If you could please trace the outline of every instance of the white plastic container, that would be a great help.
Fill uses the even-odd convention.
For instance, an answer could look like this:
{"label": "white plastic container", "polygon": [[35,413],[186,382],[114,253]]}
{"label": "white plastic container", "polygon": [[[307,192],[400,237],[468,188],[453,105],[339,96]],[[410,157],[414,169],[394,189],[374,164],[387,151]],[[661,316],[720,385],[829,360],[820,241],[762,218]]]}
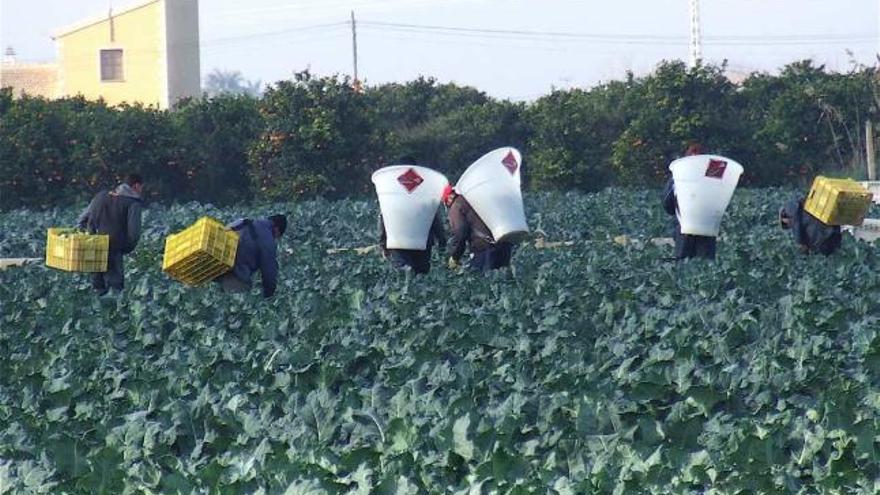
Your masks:
{"label": "white plastic container", "polygon": [[861,226],[842,226],[842,231],[848,232],[856,238],[869,242],[874,242],[878,239],[880,239],[880,219],[869,219],[865,218]]}
{"label": "white plastic container", "polygon": [[376,189],[386,233],[387,249],[426,250],[430,228],[440,204],[442,191],[449,182],[444,175],[425,167],[403,165],[382,168],[374,173],[372,179]]}
{"label": "white plastic container", "polygon": [[467,200],[490,230],[496,241],[508,241],[515,242],[528,236],[529,231],[525,216],[521,190],[520,170],[522,159],[519,151],[511,147],[505,147],[491,151],[472,164],[463,174],[454,189]]}
{"label": "white plastic container", "polygon": [[668,168],[672,171],[678,207],[677,213],[682,234],[716,237],[719,233],[722,218],[728,206],[743,170],[740,164],[728,158],[716,155],[696,155],[686,157],[673,161]]}
{"label": "white plastic container", "polygon": [[861,184],[872,193],[873,197],[872,202],[876,204],[880,204],[880,181],[862,181]]}

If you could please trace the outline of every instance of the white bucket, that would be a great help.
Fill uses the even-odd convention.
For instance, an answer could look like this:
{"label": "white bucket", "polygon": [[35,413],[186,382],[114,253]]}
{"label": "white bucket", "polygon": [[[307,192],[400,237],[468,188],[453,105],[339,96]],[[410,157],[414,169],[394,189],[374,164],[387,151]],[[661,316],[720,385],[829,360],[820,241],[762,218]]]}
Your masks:
{"label": "white bucket", "polygon": [[716,237],[719,233],[722,218],[728,206],[743,170],[740,164],[728,158],[716,155],[696,155],[686,157],[673,161],[668,168],[672,171],[678,207],[678,216],[682,234]]}
{"label": "white bucket", "polygon": [[404,165],[381,168],[372,175],[372,181],[375,185],[386,234],[386,249],[426,250],[430,228],[440,204],[443,190],[448,183],[447,177],[437,172],[424,167]]}
{"label": "white bucket", "polygon": [[491,151],[472,164],[463,174],[455,187],[456,191],[466,199],[490,230],[496,241],[509,241],[514,242],[527,236],[529,231],[525,216],[520,184],[520,170],[522,161],[520,152],[513,147],[505,147]]}

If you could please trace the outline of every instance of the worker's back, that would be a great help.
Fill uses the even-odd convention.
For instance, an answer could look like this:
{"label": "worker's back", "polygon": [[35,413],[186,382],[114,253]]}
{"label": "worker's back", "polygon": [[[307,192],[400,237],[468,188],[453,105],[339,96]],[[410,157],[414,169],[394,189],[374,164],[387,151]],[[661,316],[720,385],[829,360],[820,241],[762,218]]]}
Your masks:
{"label": "worker's back", "polygon": [[278,274],[277,251],[277,244],[273,234],[273,225],[270,219],[240,219],[228,225],[230,228],[238,232],[240,237],[235,262],[231,272],[241,281],[249,284],[255,272],[260,271],[263,282],[264,291],[274,292]]}
{"label": "worker's back", "polygon": [[830,255],[840,247],[842,240],[841,230],[839,226],[826,225],[806,211],[804,207],[804,200],[800,198],[795,198],[786,203],[783,210],[791,222],[790,226],[795,242],[806,251],[826,255]]}

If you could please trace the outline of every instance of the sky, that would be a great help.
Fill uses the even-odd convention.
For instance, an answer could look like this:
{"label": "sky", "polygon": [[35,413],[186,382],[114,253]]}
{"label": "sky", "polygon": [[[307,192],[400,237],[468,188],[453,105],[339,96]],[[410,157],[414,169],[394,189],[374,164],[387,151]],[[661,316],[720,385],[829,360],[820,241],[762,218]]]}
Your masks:
{"label": "sky", "polygon": [[[421,75],[448,82],[474,86],[495,97],[531,101],[557,88],[588,87],[626,77],[627,70],[643,76],[661,61],[688,58],[689,15],[688,0],[200,0],[201,71],[204,76],[216,69],[241,71],[245,78],[270,84],[307,68],[316,75],[351,74],[353,70],[350,15],[356,12],[359,77],[369,85],[410,80]],[[729,68],[735,72],[772,71],[794,61],[810,58],[833,70],[848,71],[854,63],[874,65],[880,40],[880,0],[700,0],[704,60],[715,64],[727,59]],[[59,28],[107,11],[111,4],[118,9],[136,2],[129,0],[0,0],[0,47],[13,46],[20,61],[51,61],[56,54],[51,34]]]}

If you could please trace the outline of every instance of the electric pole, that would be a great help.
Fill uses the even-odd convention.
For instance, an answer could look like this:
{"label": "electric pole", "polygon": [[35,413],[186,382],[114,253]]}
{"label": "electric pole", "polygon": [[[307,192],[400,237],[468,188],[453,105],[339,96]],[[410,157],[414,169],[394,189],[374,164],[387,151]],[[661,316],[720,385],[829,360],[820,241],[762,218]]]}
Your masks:
{"label": "electric pole", "polygon": [[874,148],[874,130],[872,120],[866,120],[866,155],[867,175],[868,181],[876,181],[877,177],[876,158]]}
{"label": "electric pole", "polygon": [[358,67],[358,57],[357,42],[356,23],[354,11],[352,9],[351,14],[352,42],[353,52],[353,83],[355,88],[359,88]]}
{"label": "electric pole", "polygon": [[699,4],[699,0],[690,0],[690,42],[689,65],[691,67],[695,67],[702,58],[702,49]]}

